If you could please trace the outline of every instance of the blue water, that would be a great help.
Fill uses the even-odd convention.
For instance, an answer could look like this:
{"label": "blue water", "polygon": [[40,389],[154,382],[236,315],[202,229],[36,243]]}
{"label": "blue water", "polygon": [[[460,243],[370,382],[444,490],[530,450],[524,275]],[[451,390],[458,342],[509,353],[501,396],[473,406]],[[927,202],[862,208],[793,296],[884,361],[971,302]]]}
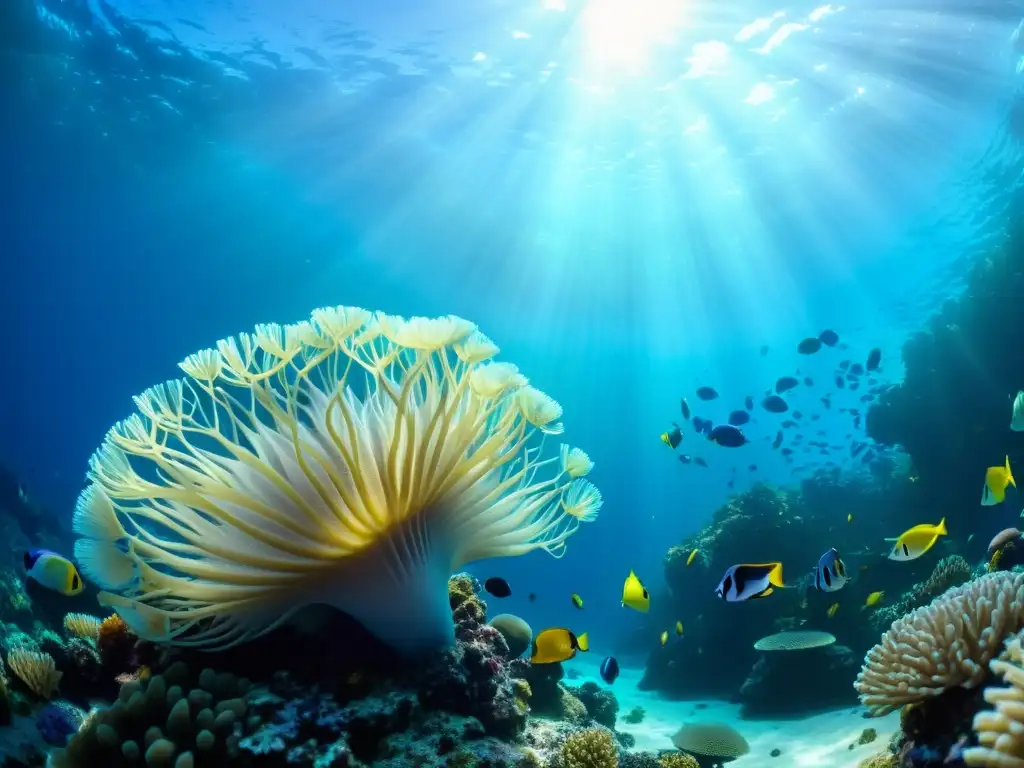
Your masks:
{"label": "blue water", "polygon": [[[131,396],[176,374],[179,359],[258,322],[295,322],[320,305],[351,304],[409,315],[454,313],[474,320],[533,381],[564,405],[568,440],[590,452],[606,504],[599,521],[576,534],[561,562],[542,554],[475,568],[481,577],[499,572],[516,586],[508,605],[539,625],[564,622],[567,592],[585,593],[598,649],[637,617],[617,610],[622,578],[633,567],[657,593],[664,550],[707,520],[714,508],[758,479],[787,484],[815,470],[813,460],[798,474],[761,440],[775,435],[775,421],[759,415],[740,454],[697,441],[710,468],[683,467],[657,438],[679,416],[678,399],[707,383],[722,397],[698,412],[717,421],[797,368],[824,389],[840,354],[860,361],[873,346],[884,350],[882,381],[900,380],[899,346],[959,288],[968,263],[994,245],[1019,179],[1021,120],[1017,103],[1021,2],[852,2],[841,4],[635,0],[488,2],[103,2],[6,0],[0,13],[0,204],[5,368],[0,400],[0,462],[13,468],[53,513],[68,519],[90,455],[110,425],[132,411]],[[828,327],[850,348],[800,358],[795,343]],[[827,441],[849,443],[844,393],[819,423]],[[800,393],[790,405],[811,412],[819,394]]]}

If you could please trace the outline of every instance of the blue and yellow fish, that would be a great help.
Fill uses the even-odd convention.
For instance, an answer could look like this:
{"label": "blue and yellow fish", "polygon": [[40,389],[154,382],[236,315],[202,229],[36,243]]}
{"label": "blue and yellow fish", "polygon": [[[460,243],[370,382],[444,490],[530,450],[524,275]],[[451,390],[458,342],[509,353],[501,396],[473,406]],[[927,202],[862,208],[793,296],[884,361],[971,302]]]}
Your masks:
{"label": "blue and yellow fish", "polygon": [[60,555],[51,551],[43,549],[34,549],[25,553],[23,559],[24,564],[28,577],[47,588],[67,596],[73,596],[79,594],[84,587],[81,577],[73,563]]}

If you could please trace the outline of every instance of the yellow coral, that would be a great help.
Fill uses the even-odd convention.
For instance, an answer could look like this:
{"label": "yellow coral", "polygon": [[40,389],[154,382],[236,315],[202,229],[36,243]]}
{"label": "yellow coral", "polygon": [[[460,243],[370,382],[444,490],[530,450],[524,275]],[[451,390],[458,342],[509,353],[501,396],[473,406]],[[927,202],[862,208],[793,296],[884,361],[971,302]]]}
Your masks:
{"label": "yellow coral", "polygon": [[899,758],[897,755],[887,752],[883,752],[867,758],[863,760],[858,764],[858,768],[899,768],[900,764]]}
{"label": "yellow coral", "polygon": [[592,728],[574,733],[567,738],[562,747],[561,754],[561,759],[565,768],[618,768],[618,752],[612,735],[609,731],[598,728]]}
{"label": "yellow coral", "polygon": [[691,755],[680,752],[662,754],[657,760],[661,768],[699,768],[699,764],[696,758]]}
{"label": "yellow coral", "polygon": [[397,650],[413,652],[453,641],[453,627],[442,585],[452,571],[476,559],[522,555],[539,548],[560,557],[572,532],[595,514],[602,500],[577,477],[590,465],[544,456],[543,434],[561,434],[561,408],[508,363],[488,362],[499,350],[469,322],[456,317],[404,319],[348,306],[314,310],[311,320],[287,326],[266,324],[192,355],[179,365],[188,377],[155,386],[135,398],[138,413],[114,426],[90,461],[89,482],[75,510],[76,557],[86,574],[103,588],[100,603],[117,611],[135,633],[147,640],[214,649],[229,647],[267,632],[310,603],[326,602],[353,616]]}
{"label": "yellow coral", "polygon": [[95,640],[98,639],[100,630],[102,623],[101,619],[87,614],[77,613],[69,613],[64,618],[64,628],[68,636]]}
{"label": "yellow coral", "polygon": [[56,670],[54,659],[47,654],[35,652],[22,648],[14,648],[8,653],[7,664],[12,671],[29,689],[42,698],[49,699],[56,693],[62,674]]}
{"label": "yellow coral", "polygon": [[984,710],[976,714],[972,724],[978,738],[979,746],[965,749],[962,757],[966,765],[993,768],[1013,768],[1024,765],[1024,648],[1022,642],[1024,635],[1017,635],[1007,643],[1006,652],[1007,660],[993,660],[990,664],[991,671],[1007,683],[1007,687],[987,687],[984,692],[985,701],[995,706],[995,710]]}

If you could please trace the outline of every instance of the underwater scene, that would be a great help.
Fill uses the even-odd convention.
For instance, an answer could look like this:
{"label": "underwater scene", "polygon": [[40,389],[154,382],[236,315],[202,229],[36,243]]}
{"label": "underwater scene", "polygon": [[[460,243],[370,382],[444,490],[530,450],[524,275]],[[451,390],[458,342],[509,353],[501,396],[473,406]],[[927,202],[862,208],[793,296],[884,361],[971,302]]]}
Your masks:
{"label": "underwater scene", "polygon": [[1024,0],[380,0],[3,0],[0,5],[0,317],[6,330],[0,413],[0,767],[5,768],[720,768],[1024,768],[1024,469]]}

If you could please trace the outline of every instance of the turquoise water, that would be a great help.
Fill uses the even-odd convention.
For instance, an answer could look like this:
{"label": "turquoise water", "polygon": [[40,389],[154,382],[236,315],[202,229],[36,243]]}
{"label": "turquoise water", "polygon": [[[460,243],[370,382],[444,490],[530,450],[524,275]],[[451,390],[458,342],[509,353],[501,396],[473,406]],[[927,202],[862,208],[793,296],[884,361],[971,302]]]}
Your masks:
{"label": "turquoise water", "polygon": [[[611,651],[632,630],[648,631],[641,615],[620,611],[622,578],[634,568],[657,597],[666,548],[699,529],[727,499],[759,482],[791,485],[832,461],[845,477],[870,475],[845,449],[865,435],[840,408],[857,407],[861,393],[832,386],[836,363],[882,349],[879,387],[902,380],[901,345],[962,288],[968,267],[999,245],[1019,181],[1019,2],[788,4],[651,0],[336,3],[318,2],[9,2],[0,10],[3,117],[0,313],[9,332],[0,416],[0,457],[60,519],[69,520],[88,459],[110,425],[132,413],[131,397],[177,373],[176,361],[260,322],[299,322],[315,307],[344,304],[411,316],[453,313],[474,321],[532,381],[564,406],[567,441],[588,451],[605,502],[598,524],[581,527],[560,561],[541,553],[471,568],[479,576],[503,575],[515,588],[501,608],[525,614],[536,627],[565,623],[569,592],[585,594],[595,657]],[[809,434],[844,450],[784,458],[769,446],[779,422],[758,409],[743,449],[731,451],[688,434],[680,450],[707,459],[708,469],[685,466],[657,439],[679,416],[680,396],[716,423],[796,370],[816,383],[793,394],[789,406],[821,417]],[[801,357],[797,343],[833,328],[847,347]],[[699,408],[694,392],[700,385],[714,386],[720,398]],[[833,408],[818,405],[832,391]]]}

